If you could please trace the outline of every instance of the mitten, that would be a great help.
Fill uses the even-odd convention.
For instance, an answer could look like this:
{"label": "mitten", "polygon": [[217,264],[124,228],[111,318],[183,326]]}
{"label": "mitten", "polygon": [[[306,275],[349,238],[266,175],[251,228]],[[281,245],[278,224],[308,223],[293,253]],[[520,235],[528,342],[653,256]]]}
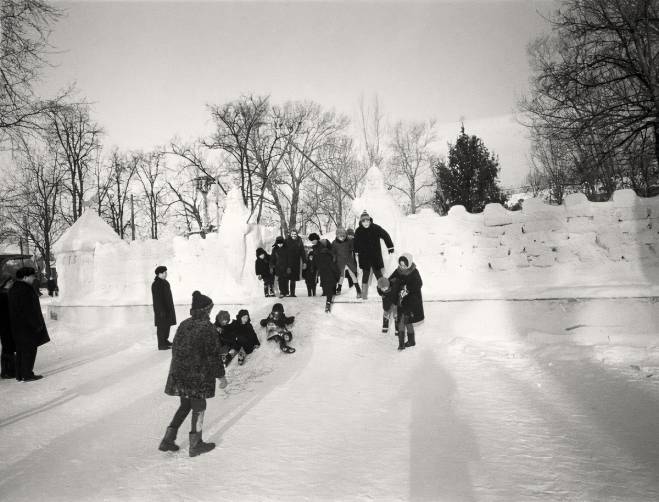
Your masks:
{"label": "mitten", "polygon": [[393,247],[388,249],[388,254],[392,254],[394,253],[394,249]]}

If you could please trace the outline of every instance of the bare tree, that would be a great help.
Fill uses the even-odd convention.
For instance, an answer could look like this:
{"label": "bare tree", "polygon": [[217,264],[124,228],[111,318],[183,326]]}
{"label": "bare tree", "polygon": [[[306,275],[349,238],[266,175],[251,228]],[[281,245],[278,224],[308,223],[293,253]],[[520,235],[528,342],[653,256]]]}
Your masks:
{"label": "bare tree", "polygon": [[[20,135],[30,131],[37,131],[41,129],[40,116],[52,107],[53,102],[45,101],[36,96],[33,87],[46,63],[45,58],[51,26],[60,16],[60,11],[43,0],[3,0],[0,4],[0,139],[6,139],[7,135],[12,136],[12,130]],[[62,99],[63,94],[53,99],[55,103]]]}
{"label": "bare tree", "polygon": [[141,159],[140,154],[136,152],[124,153],[115,148],[112,152],[109,161],[109,172],[106,195],[107,203],[107,212],[114,229],[121,238],[125,238],[126,231],[130,224],[130,220],[127,220],[125,213],[127,204],[130,199],[130,187],[135,176]]}
{"label": "bare tree", "polygon": [[55,106],[48,110],[46,126],[50,141],[57,146],[58,157],[66,168],[68,173],[66,187],[69,196],[70,210],[64,212],[66,219],[72,224],[82,214],[84,198],[87,188],[87,180],[100,148],[101,128],[91,119],[89,105],[82,103],[74,103]]}
{"label": "bare tree", "polygon": [[432,192],[428,193],[426,198],[419,200],[420,194],[434,186],[433,173],[432,168],[435,160],[430,148],[436,137],[434,119],[427,122],[419,122],[405,123],[398,121],[392,129],[391,146],[392,155],[389,166],[389,171],[392,176],[386,185],[402,193],[409,202],[409,212],[412,214],[416,213],[418,206],[432,201]]}
{"label": "bare tree", "polygon": [[150,235],[151,239],[158,239],[158,235],[159,221],[161,220],[165,207],[164,200],[164,194],[166,186],[164,182],[164,174],[165,168],[163,160],[164,156],[162,152],[155,151],[141,156],[138,165],[137,176],[142,188],[147,210],[148,217],[150,224]]}
{"label": "bare tree", "polygon": [[378,95],[376,93],[373,97],[370,105],[365,102],[363,94],[360,98],[359,103],[359,112],[361,136],[366,155],[367,165],[380,167],[383,161],[383,155],[381,146],[384,130],[384,116]]}

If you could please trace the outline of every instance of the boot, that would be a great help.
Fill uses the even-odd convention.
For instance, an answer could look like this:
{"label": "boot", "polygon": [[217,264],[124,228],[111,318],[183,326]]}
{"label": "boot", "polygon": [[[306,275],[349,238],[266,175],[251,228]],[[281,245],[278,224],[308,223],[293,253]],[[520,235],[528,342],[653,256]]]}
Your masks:
{"label": "boot", "polygon": [[415,335],[414,331],[408,330],[408,335],[407,333],[408,340],[405,344],[406,347],[411,347],[415,346]]}
{"label": "boot", "polygon": [[215,443],[209,442],[207,443],[203,441],[202,436],[202,432],[198,432],[192,433],[192,431],[189,435],[189,456],[194,457],[199,455],[210,451],[216,447]]}
{"label": "boot", "polygon": [[338,284],[336,288],[336,295],[340,295],[341,293],[342,288],[342,284]]}
{"label": "boot", "polygon": [[368,283],[362,283],[362,288],[361,297],[364,301],[365,300],[368,298]]}
{"label": "boot", "polygon": [[383,317],[382,333],[387,333],[389,328],[389,318],[387,317]]}
{"label": "boot", "polygon": [[354,286],[356,290],[357,294],[357,299],[361,298],[362,291],[359,285],[360,284],[354,283]]}
{"label": "boot", "polygon": [[172,427],[168,427],[164,436],[159,446],[160,451],[179,451],[179,446],[175,444],[175,440],[177,435],[177,429]]}
{"label": "boot", "polygon": [[405,339],[405,330],[403,329],[398,331],[398,338],[399,342],[398,349],[400,351],[405,349],[406,348]]}
{"label": "boot", "polygon": [[264,286],[264,295],[265,297],[269,297],[270,296],[269,293],[269,288],[268,286]]}

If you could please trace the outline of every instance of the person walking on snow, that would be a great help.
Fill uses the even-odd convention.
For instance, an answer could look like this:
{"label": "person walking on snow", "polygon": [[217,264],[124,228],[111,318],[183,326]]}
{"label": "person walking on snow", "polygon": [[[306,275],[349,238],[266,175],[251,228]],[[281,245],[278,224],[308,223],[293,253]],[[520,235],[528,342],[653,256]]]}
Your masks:
{"label": "person walking on snow", "polygon": [[[394,280],[398,282],[399,299],[398,304],[398,317],[397,328],[399,343],[398,350],[404,350],[405,348],[415,346],[415,333],[413,323],[417,323],[424,320],[424,313],[421,289],[423,284],[420,274],[413,260],[412,256],[408,253],[404,253],[398,260],[398,268],[393,272],[389,278],[390,282]],[[404,340],[407,333],[407,341]]]}
{"label": "person walking on snow", "polygon": [[193,457],[211,451],[216,443],[204,442],[202,436],[204,415],[206,407],[206,399],[215,397],[215,380],[219,379],[219,388],[225,388],[227,384],[224,367],[221,360],[220,343],[215,329],[209,318],[213,304],[212,299],[195,290],[192,295],[191,316],[180,324],[176,332],[173,343],[171,364],[165,388],[165,394],[180,397],[180,405],[168,427],[159,447],[160,451],[178,451],[179,447],[175,443],[178,430],[192,410],[191,429],[189,436],[189,456]]}
{"label": "person walking on snow", "polygon": [[12,336],[9,309],[9,303],[8,296],[9,290],[13,284],[13,278],[10,277],[0,285],[0,343],[1,347],[0,362],[0,378],[5,379],[16,378],[16,372],[15,355],[16,349],[15,344]]}
{"label": "person walking on snow", "polygon": [[332,251],[335,257],[337,266],[339,271],[339,275],[338,284],[336,290],[337,295],[341,294],[343,279],[347,272],[356,286],[357,297],[361,297],[361,290],[358,284],[357,277],[357,266],[354,254],[354,239],[348,239],[348,235],[345,229],[338,227],[336,231],[336,238],[332,244]]}
{"label": "person walking on snow", "polygon": [[339,281],[339,270],[335,261],[335,257],[330,248],[329,240],[325,239],[321,239],[317,250],[314,254],[317,269],[323,294],[326,298],[325,312],[330,312],[338,281]]}
{"label": "person walking on snow", "polygon": [[383,315],[382,332],[384,333],[388,333],[390,320],[393,320],[396,336],[398,336],[397,325],[397,307],[399,298],[398,279],[393,276],[390,281],[384,276],[378,279],[376,291],[382,298]]}
{"label": "person walking on snow", "polygon": [[307,292],[309,297],[316,296],[316,286],[318,282],[318,274],[314,257],[314,251],[309,251],[307,258],[306,264],[306,268],[302,272],[305,282],[307,288]]}
{"label": "person walking on snow", "polygon": [[279,291],[279,297],[281,298],[289,295],[288,282],[288,276],[290,268],[288,262],[288,255],[284,238],[282,236],[278,236],[273,247],[271,257],[274,270],[277,280]]}
{"label": "person walking on snow", "polygon": [[285,247],[287,255],[287,272],[289,283],[289,287],[288,289],[290,297],[296,297],[296,284],[301,278],[301,271],[303,268],[306,261],[306,256],[303,242],[296,229],[291,229],[289,236],[285,241]]}
{"label": "person walking on snow", "polygon": [[16,350],[16,380],[27,382],[41,379],[42,375],[35,375],[33,371],[37,353],[38,347],[50,341],[48,333],[37,294],[34,288],[34,283],[36,279],[36,270],[31,267],[22,267],[16,273],[16,280],[8,294],[9,318],[12,336]]}
{"label": "person walking on snow", "polygon": [[158,266],[155,270],[155,277],[151,287],[154,315],[154,320],[157,331],[158,350],[169,350],[173,344],[169,341],[170,327],[176,324],[176,317],[173,299],[169,282],[166,280],[167,276],[167,267],[163,266]]}
{"label": "person walking on snow", "polygon": [[384,241],[390,255],[394,253],[394,245],[389,234],[381,227],[373,222],[373,220],[365,209],[360,217],[360,224],[355,232],[354,245],[354,251],[360,267],[363,271],[362,280],[362,298],[366,300],[368,296],[368,283],[371,268],[375,276],[379,279],[383,274],[382,270],[384,267],[380,244],[380,240]]}
{"label": "person walking on snow", "polygon": [[265,297],[275,296],[274,291],[274,276],[270,257],[266,251],[262,248],[258,248],[256,251],[255,270],[258,279],[263,281],[264,285],[264,293]]}

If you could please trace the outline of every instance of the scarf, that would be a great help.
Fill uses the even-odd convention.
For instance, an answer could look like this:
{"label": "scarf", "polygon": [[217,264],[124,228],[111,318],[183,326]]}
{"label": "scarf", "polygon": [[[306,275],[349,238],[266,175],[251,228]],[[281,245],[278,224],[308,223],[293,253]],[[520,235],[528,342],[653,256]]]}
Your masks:
{"label": "scarf", "polygon": [[399,266],[397,269],[397,270],[401,275],[406,276],[413,272],[415,269],[416,271],[416,267],[415,263],[412,263],[408,268],[404,269]]}

